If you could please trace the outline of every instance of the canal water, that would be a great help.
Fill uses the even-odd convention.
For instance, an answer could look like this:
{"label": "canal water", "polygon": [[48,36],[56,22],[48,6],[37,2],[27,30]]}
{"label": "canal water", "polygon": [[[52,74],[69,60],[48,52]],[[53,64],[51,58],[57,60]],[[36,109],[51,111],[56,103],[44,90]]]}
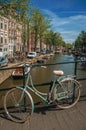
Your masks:
{"label": "canal water", "polygon": [[[35,84],[40,84],[49,82],[53,80],[54,80],[55,76],[53,73],[53,70],[62,70],[64,71],[64,75],[74,75],[74,67],[75,67],[74,63],[70,63],[72,64],[60,64],[50,65],[45,68],[41,67],[36,67],[31,70],[31,73],[34,85]],[[74,61],[74,57],[71,55],[63,54],[65,55],[61,54],[56,54],[52,56],[50,56],[47,60],[46,58],[45,64],[51,64],[49,63],[53,64],[59,62],[69,62]],[[19,85],[23,85],[23,80],[13,80],[13,79],[11,76],[10,78],[5,81],[5,82],[0,85],[0,88],[5,88],[14,86]],[[81,65],[81,63],[79,63],[78,66],[77,73],[77,77],[80,78],[85,78],[86,76],[86,70],[83,69]],[[81,81],[82,87],[82,93],[85,94],[86,94],[86,79],[85,81]],[[4,95],[5,92],[4,91],[2,95]],[[46,90],[45,87],[42,89]],[[1,100],[3,98],[1,97],[0,97]]]}
{"label": "canal water", "polygon": [[[58,66],[58,64],[46,66],[46,68],[42,67],[38,66],[40,67],[35,67],[31,70],[31,74],[33,79],[34,85],[36,82],[36,84],[40,83],[49,82],[54,79],[55,75],[54,77],[53,70],[63,70],[65,75],[68,75],[66,74],[70,75],[72,74],[73,76],[74,72],[74,65],[73,63],[71,64],[59,64]],[[45,60],[45,64],[51,64],[49,63],[53,64],[59,62],[67,62],[65,61],[69,62],[74,61],[74,57],[71,55],[67,55],[57,54],[59,55],[55,54],[57,55],[51,56],[47,59]],[[11,76],[10,78],[6,80],[3,84],[0,85],[0,87],[5,87],[9,86],[10,88],[10,86],[21,85],[23,84],[23,80],[13,80],[13,79]]]}

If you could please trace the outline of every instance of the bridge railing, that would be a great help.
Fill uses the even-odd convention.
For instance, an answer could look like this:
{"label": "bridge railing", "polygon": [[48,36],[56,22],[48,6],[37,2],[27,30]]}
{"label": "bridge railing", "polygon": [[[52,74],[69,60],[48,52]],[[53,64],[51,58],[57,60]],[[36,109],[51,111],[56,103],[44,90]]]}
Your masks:
{"label": "bridge railing", "polygon": [[[82,78],[81,77],[77,78],[77,74],[78,66],[77,68],[78,63],[85,63],[86,65],[86,60],[74,60],[76,61],[66,62],[68,61],[63,62],[59,62],[46,64],[35,64],[31,65],[34,67],[32,68],[36,67],[45,66],[49,66],[61,64],[74,64],[74,71],[73,69],[74,73],[73,71],[74,75],[76,75],[76,79],[80,81],[82,81],[86,80],[86,77]],[[12,69],[21,68],[23,69],[23,85],[25,85],[25,74],[24,76],[25,73],[24,72],[25,66],[17,66],[19,67],[16,66],[14,67],[10,67],[0,68],[0,71],[4,70],[8,70]],[[33,85],[37,87],[38,86],[42,86],[51,85],[51,82],[46,83],[36,84]],[[8,87],[4,88],[0,88],[0,92],[9,90],[11,87],[10,88]],[[86,95],[82,95],[82,96],[86,96]],[[86,70],[85,69],[85,71],[86,71]]]}

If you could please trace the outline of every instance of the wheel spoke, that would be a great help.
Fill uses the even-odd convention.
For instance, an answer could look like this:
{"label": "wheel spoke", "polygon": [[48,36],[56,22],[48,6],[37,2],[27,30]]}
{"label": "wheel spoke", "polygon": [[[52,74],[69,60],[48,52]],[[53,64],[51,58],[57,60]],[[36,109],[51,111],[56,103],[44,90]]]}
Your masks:
{"label": "wheel spoke", "polygon": [[[72,79],[68,79],[70,80],[66,79],[62,81],[61,80],[61,85],[58,86],[58,85],[55,87],[54,92],[54,99],[56,100],[57,100],[58,103],[57,102],[58,107],[62,108],[63,109],[70,108],[74,106],[78,101],[80,96],[80,88],[76,80]],[[56,98],[56,94],[57,95],[57,99]]]}
{"label": "wheel spoke", "polygon": [[[33,109],[32,106],[33,108],[32,104],[32,100],[30,96],[29,97],[28,93],[25,92],[18,88],[14,88],[10,90],[6,93],[4,101],[4,107],[7,114],[10,119],[16,122],[23,122],[27,120],[29,118],[30,118],[31,113],[32,114]],[[22,92],[24,92],[24,97],[21,98]],[[25,99],[25,104],[24,102]]]}

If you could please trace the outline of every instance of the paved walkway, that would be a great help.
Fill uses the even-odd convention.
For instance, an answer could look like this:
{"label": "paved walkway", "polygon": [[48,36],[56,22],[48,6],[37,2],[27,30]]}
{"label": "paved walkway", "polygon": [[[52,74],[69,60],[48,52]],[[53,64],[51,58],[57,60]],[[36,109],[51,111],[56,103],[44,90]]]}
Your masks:
{"label": "paved walkway", "polygon": [[66,110],[60,110],[52,107],[48,108],[43,108],[35,110],[35,111],[31,119],[30,123],[27,121],[24,123],[23,124],[15,123],[9,120],[4,118],[4,116],[0,114],[0,130],[86,130],[86,99],[85,99],[81,101],[80,101],[76,106],[70,109]]}

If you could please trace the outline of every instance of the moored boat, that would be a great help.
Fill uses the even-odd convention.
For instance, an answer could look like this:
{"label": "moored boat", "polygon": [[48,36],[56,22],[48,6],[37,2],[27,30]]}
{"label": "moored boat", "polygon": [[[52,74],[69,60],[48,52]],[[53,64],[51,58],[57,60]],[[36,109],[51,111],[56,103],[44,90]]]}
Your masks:
{"label": "moored boat", "polygon": [[12,72],[11,76],[12,74],[13,79],[20,79],[27,75],[30,70],[30,69],[31,68],[26,66],[23,72],[23,66],[22,68],[23,65],[18,66],[21,68],[17,68]]}
{"label": "moored boat", "polygon": [[39,63],[44,63],[45,61],[45,59],[41,58],[36,61]]}

